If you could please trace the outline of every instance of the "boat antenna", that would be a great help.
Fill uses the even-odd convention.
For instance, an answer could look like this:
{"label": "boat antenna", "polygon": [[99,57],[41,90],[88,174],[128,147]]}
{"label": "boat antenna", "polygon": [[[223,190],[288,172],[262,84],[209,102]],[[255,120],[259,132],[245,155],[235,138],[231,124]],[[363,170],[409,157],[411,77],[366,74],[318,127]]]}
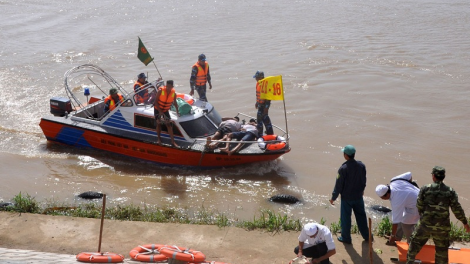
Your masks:
{"label": "boat antenna", "polygon": [[107,95],[107,93],[102,90],[89,76],[86,77],[100,90],[103,94]]}

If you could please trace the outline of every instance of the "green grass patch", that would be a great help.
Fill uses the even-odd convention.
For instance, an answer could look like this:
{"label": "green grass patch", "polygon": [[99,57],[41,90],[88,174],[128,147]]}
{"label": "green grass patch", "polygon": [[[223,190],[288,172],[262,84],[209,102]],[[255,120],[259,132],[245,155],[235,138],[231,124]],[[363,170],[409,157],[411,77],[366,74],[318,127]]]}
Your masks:
{"label": "green grass patch", "polygon": [[13,204],[14,205],[1,208],[0,209],[1,210],[7,211],[11,211],[23,213],[40,213],[41,209],[38,203],[35,199],[36,198],[32,197],[28,194],[24,195],[21,192],[13,198]]}
{"label": "green grass patch", "polygon": [[292,219],[286,215],[277,214],[270,210],[264,209],[260,211],[260,216],[258,217],[254,216],[253,221],[243,221],[237,224],[237,226],[242,227],[248,230],[261,229],[265,229],[270,232],[289,231],[300,231],[303,226],[299,220]]}
{"label": "green grass patch", "polygon": [[[243,228],[249,230],[259,229],[277,233],[283,231],[298,231],[302,230],[303,225],[300,220],[287,215],[278,213],[265,209],[260,210],[259,215],[255,215],[251,221],[239,220],[230,219],[228,216],[215,210],[208,209],[203,206],[197,209],[179,208],[170,208],[150,207],[146,205],[142,206],[130,205],[119,205],[106,208],[104,218],[125,221],[137,221],[167,223],[195,224],[202,225],[215,225],[219,227],[225,227],[234,226]],[[35,199],[28,194],[24,195],[21,192],[13,198],[11,206],[0,207],[0,211],[9,211],[23,213],[36,213],[50,215],[57,215],[92,218],[101,218],[102,208],[102,204],[93,201],[72,206],[54,201],[49,201],[41,206]],[[470,233],[467,233],[460,223],[451,223],[450,241],[459,241],[470,242]],[[377,225],[374,229],[374,235],[381,237],[391,235],[392,223],[387,215]],[[341,219],[337,222],[332,222],[329,226],[331,232],[334,236],[341,232]],[[357,225],[353,224],[351,228],[351,234],[358,234],[359,232]],[[320,224],[325,225],[326,221],[322,216]]]}
{"label": "green grass patch", "polygon": [[[451,221],[451,230],[449,236],[450,234],[450,240],[453,241],[460,241],[469,242],[470,240],[470,233],[468,233],[466,232],[464,227],[458,221],[459,225],[458,227],[457,224],[458,223],[452,223]],[[470,216],[467,220],[470,222]]]}
{"label": "green grass patch", "polygon": [[387,215],[386,217],[382,218],[380,222],[378,224],[376,228],[375,233],[376,235],[381,237],[388,236],[391,234],[392,228],[392,223]]}
{"label": "green grass patch", "polygon": [[[330,232],[334,235],[338,235],[336,234],[341,233],[341,219],[339,219],[338,222],[332,222],[330,225]],[[351,234],[358,234],[360,233],[358,228],[357,224],[352,224],[351,229]]]}

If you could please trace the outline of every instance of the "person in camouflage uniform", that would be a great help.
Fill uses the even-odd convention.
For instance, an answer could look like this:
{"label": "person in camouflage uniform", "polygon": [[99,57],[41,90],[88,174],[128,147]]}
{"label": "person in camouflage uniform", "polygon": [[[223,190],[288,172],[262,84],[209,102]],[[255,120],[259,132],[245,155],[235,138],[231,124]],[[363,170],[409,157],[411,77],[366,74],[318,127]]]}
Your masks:
{"label": "person in camouflage uniform", "polygon": [[431,235],[435,245],[436,252],[435,255],[435,263],[438,264],[448,263],[449,234],[451,229],[449,207],[451,208],[456,218],[461,221],[464,225],[466,232],[470,232],[470,227],[464,212],[458,200],[458,196],[454,189],[444,184],[443,181],[445,177],[445,168],[436,165],[432,170],[432,175],[433,183],[423,186],[420,190],[417,201],[417,207],[421,217],[417,227],[412,235],[407,256],[407,264],[414,264],[415,257],[426,243]]}

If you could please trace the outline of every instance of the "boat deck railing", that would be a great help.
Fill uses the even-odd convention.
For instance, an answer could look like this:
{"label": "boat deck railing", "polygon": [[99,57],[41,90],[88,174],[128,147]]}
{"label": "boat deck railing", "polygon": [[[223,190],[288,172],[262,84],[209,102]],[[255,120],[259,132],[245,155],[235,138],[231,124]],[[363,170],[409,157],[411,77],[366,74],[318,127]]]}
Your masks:
{"label": "boat deck railing", "polygon": [[[219,148],[217,148],[221,145],[229,143],[231,148],[240,143],[246,144],[242,147],[238,153],[242,154],[263,153],[266,151],[261,149],[258,144],[261,142],[255,141],[240,141],[232,140],[228,141],[224,140],[212,140],[208,141],[208,138],[197,138],[190,144],[189,148],[197,151],[201,151],[203,153],[207,151],[217,153],[221,152]],[[275,125],[272,126],[282,133],[278,133],[278,135],[284,138],[286,143],[286,148],[289,148],[289,136],[286,131],[279,127]],[[273,144],[278,143],[283,141],[277,139],[275,140],[264,141],[264,143],[269,144]],[[242,113],[238,113],[237,116],[245,117],[250,119],[255,117]],[[211,143],[213,147],[208,147]],[[279,151],[284,151],[284,149]]]}

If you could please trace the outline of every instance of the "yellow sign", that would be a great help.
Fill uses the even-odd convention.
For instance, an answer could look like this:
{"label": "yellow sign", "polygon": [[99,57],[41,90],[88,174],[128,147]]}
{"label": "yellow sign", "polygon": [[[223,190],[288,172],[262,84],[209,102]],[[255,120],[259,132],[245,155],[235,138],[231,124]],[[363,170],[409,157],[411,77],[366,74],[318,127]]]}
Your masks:
{"label": "yellow sign", "polygon": [[260,99],[271,100],[284,100],[284,96],[282,80],[282,75],[277,75],[279,76],[270,76],[263,79],[259,81],[258,82],[260,86]]}

